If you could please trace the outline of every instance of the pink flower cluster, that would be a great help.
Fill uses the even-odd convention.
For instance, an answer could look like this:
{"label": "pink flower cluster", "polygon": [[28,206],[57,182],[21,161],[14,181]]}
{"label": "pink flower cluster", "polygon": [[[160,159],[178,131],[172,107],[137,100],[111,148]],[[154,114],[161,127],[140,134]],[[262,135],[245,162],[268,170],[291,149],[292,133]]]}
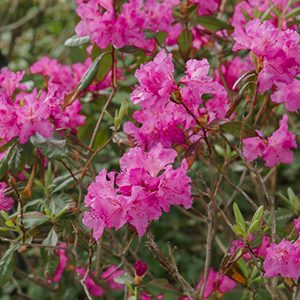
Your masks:
{"label": "pink flower cluster", "polygon": [[[106,269],[102,274],[100,279],[106,282],[108,287],[112,290],[122,290],[124,287],[124,285],[116,283],[114,280],[117,277],[122,276],[125,272],[117,267],[116,265],[112,265]],[[97,285],[90,275],[86,279],[86,285],[91,295],[95,297],[102,297],[104,294],[104,290],[102,286]],[[76,268],[75,271],[79,276],[79,277],[84,278],[84,277],[86,273],[86,269],[82,268]]]}
{"label": "pink flower cluster", "polygon": [[[214,120],[224,118],[229,107],[227,95],[225,89],[216,81],[208,75],[210,66],[206,59],[200,60],[192,59],[187,62],[185,75],[177,85],[174,79],[174,67],[171,54],[167,55],[165,51],[160,51],[154,59],[154,60],[140,67],[135,74],[139,82],[131,95],[131,99],[134,104],[140,104],[141,108],[134,113],[133,117],[137,123],[142,125],[138,127],[131,122],[124,123],[124,131],[139,145],[146,149],[150,149],[159,142],[165,147],[169,147],[173,144],[183,144],[189,136],[194,140],[199,137],[192,132],[197,124],[197,119],[205,118],[208,124]],[[205,101],[201,98],[206,95],[209,99]]]}
{"label": "pink flower cluster", "polygon": [[75,30],[78,36],[89,36],[92,42],[101,48],[105,48],[111,44],[118,49],[127,46],[133,46],[144,49],[151,52],[154,50],[155,42],[153,38],[147,39],[144,31],[149,30],[154,32],[163,31],[168,34],[167,43],[171,44],[175,43],[182,30],[182,26],[178,24],[173,25],[174,21],[171,8],[181,2],[177,0],[169,0],[165,1],[149,0],[144,1],[140,0],[131,0],[127,3],[123,4],[119,12],[115,8],[112,0],[105,1],[97,0],[77,0],[78,6],[76,10],[81,19]]}
{"label": "pink flower cluster", "polygon": [[[274,277],[278,275],[296,280],[300,277],[300,241],[299,236],[295,243],[284,239],[278,244],[273,243],[268,247],[266,251],[266,255],[263,266],[265,270],[265,276],[269,278]],[[300,220],[295,218],[294,225],[299,235],[300,232]]]}
{"label": "pink flower cluster", "polygon": [[232,50],[250,49],[257,57],[257,68],[259,72],[258,78],[259,80],[259,91],[264,92],[269,89],[274,85],[278,85],[279,83],[290,84],[294,81],[294,77],[299,72],[300,58],[299,34],[295,31],[290,29],[283,31],[273,25],[271,22],[267,21],[261,23],[259,19],[255,19],[242,26],[236,26],[233,36],[236,42]]}
{"label": "pink flower cluster", "polygon": [[[18,136],[21,144],[25,143],[32,134],[38,133],[47,138],[51,136],[53,131],[53,126],[49,120],[50,114],[50,110],[47,104],[47,95],[43,92],[38,95],[38,93],[36,89],[29,93],[25,92],[26,87],[19,82],[23,79],[24,72],[20,72],[14,73],[5,68],[0,71],[0,137],[5,143]],[[15,97],[15,93],[17,89],[21,90]]]}
{"label": "pink flower cluster", "polygon": [[190,179],[186,174],[187,170],[187,165],[186,160],[182,161],[181,166],[175,169],[171,166],[177,155],[176,151],[172,149],[165,149],[159,144],[146,153],[141,147],[131,148],[120,160],[120,166],[121,170],[119,173],[113,172],[108,173],[105,169],[100,172],[95,181],[88,188],[88,193],[85,198],[85,206],[90,209],[84,213],[83,222],[86,226],[93,229],[93,237],[98,240],[103,233],[104,228],[111,228],[120,229],[126,222],[135,227],[139,236],[143,235],[151,221],[159,219],[163,211],[168,212],[171,205],[183,205],[186,209],[192,205]]}
{"label": "pink flower cluster", "polygon": [[0,212],[1,210],[5,211],[9,211],[13,206],[14,202],[12,198],[10,197],[5,196],[6,187],[7,187],[6,183],[4,182],[0,182]]}
{"label": "pink flower cluster", "polygon": [[296,139],[295,135],[288,130],[288,116],[284,115],[280,122],[279,129],[274,132],[268,139],[264,139],[263,135],[259,131],[257,137],[252,137],[243,139],[243,146],[244,144],[243,152],[244,156],[251,162],[259,157],[263,158],[267,167],[272,167],[280,163],[284,163],[288,164],[292,163],[294,159],[294,155],[291,149],[297,148]]}
{"label": "pink flower cluster", "polygon": [[285,11],[285,13],[280,15],[280,19],[276,14],[271,11],[269,14],[269,18],[271,17],[270,21],[275,25],[278,26],[280,25],[283,29],[287,29],[288,23],[286,19],[285,20],[285,15],[297,6],[296,0],[294,3],[289,3],[289,7],[287,10],[288,0],[248,0],[246,1],[242,1],[235,5],[234,10],[233,16],[231,22],[234,27],[243,25],[250,19],[254,19],[254,16],[262,15],[273,5],[276,10],[283,12]]}

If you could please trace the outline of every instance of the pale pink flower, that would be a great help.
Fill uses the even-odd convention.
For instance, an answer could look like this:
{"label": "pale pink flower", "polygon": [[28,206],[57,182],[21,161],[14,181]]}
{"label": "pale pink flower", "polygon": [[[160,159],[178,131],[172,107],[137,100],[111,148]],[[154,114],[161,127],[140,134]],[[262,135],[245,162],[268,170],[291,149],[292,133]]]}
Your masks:
{"label": "pale pink flower", "polygon": [[296,79],[294,79],[292,83],[288,84],[280,83],[277,84],[277,88],[276,92],[273,93],[271,97],[272,101],[276,103],[284,103],[286,110],[289,111],[294,112],[300,109],[300,81]]}

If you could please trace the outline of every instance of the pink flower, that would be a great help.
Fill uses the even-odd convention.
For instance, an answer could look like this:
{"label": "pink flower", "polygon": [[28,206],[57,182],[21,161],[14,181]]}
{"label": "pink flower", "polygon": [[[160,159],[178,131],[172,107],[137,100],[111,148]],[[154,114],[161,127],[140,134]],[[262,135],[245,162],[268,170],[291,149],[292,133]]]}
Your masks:
{"label": "pink flower", "polygon": [[147,40],[142,29],[144,27],[146,18],[142,9],[142,2],[138,0],[132,0],[127,3],[123,4],[122,10],[120,14],[115,12],[111,0],[104,2],[99,0],[78,1],[77,13],[81,19],[75,30],[79,36],[90,36],[91,40],[101,48],[105,48],[111,44],[117,48],[121,48],[127,45],[132,45],[152,52],[154,48],[154,39]]}
{"label": "pink flower", "polygon": [[0,139],[1,139],[5,142],[7,142],[14,138],[14,137],[18,136],[19,131],[19,127],[17,125],[17,116],[15,111],[13,102],[11,100],[8,96],[4,91],[0,89]]}
{"label": "pink flower", "polygon": [[23,78],[25,71],[19,71],[14,73],[7,68],[4,68],[0,70],[0,90],[3,90],[10,97],[13,95],[16,89],[26,89],[26,85],[20,83],[20,82]]}
{"label": "pink flower", "polygon": [[252,161],[260,157],[262,157],[266,149],[266,145],[262,133],[258,131],[256,131],[258,135],[257,137],[252,137],[243,139],[243,146],[244,144],[243,152],[244,156],[250,161]]}
{"label": "pink flower", "polygon": [[280,122],[280,126],[278,130],[273,133],[268,139],[268,144],[265,151],[263,155],[263,159],[265,160],[267,167],[271,167],[279,163],[284,163],[289,164],[293,162],[294,158],[293,152],[290,150],[293,148],[297,148],[296,139],[295,135],[288,131],[288,116],[284,115]]}
{"label": "pink flower", "polygon": [[266,252],[266,257],[263,265],[266,273],[265,274],[266,277],[271,278],[280,275],[284,277],[292,278],[296,280],[300,277],[300,251],[299,247],[297,247],[291,242],[286,240],[282,240],[279,244],[272,244],[267,248]]}
{"label": "pink flower", "polygon": [[299,54],[300,49],[299,44],[299,36],[297,32],[289,29],[290,30],[283,31],[277,28],[267,20],[261,24],[260,20],[256,19],[245,24],[245,26],[240,26],[236,27],[233,36],[236,42],[232,50],[250,49],[262,62],[262,66],[259,66],[259,91],[263,92],[271,88],[273,84],[277,84],[282,82],[288,84],[292,82],[294,77],[299,70],[300,61]]}
{"label": "pink flower", "polygon": [[221,0],[213,0],[209,1],[197,0],[192,0],[189,2],[198,4],[198,13],[200,16],[203,15],[209,15],[214,13],[218,8],[221,2]]}
{"label": "pink flower", "polygon": [[[116,265],[111,265],[102,273],[101,278],[102,280],[106,281],[107,284],[110,289],[115,290],[122,290],[124,287],[124,285],[114,282],[114,279],[119,276],[122,276],[125,272],[117,267]],[[95,283],[91,276],[88,276],[86,280],[86,285],[88,289],[92,296],[96,297],[100,297],[104,296],[104,291],[103,287],[100,286]],[[84,277],[86,273],[86,269],[82,268],[76,268],[75,271],[81,278],[85,278]]]}
{"label": "pink flower", "polygon": [[117,277],[124,275],[125,271],[121,269],[120,269],[115,265],[111,265],[102,273],[101,278],[107,282],[109,286],[112,290],[121,290],[125,287],[123,286],[125,285],[117,283],[113,280]]}
{"label": "pink flower", "polygon": [[54,252],[59,256],[59,262],[57,267],[53,276],[50,280],[50,282],[58,282],[60,281],[64,271],[66,267],[69,260],[69,259],[66,252],[66,243],[59,243],[58,245],[60,248]]}
{"label": "pink flower", "polygon": [[294,79],[292,83],[288,84],[280,83],[277,84],[277,89],[275,93],[271,96],[272,101],[276,103],[284,103],[286,110],[289,111],[294,112],[300,109],[300,96],[299,98],[300,90],[300,81],[296,79]]}
{"label": "pink flower", "polygon": [[14,203],[13,199],[10,197],[5,196],[5,191],[7,186],[5,182],[0,182],[0,210],[7,211],[11,210],[12,206],[13,208]]}
{"label": "pink flower", "polygon": [[52,135],[53,131],[53,126],[49,120],[50,111],[45,101],[46,96],[43,92],[39,97],[37,90],[33,90],[33,92],[29,94],[25,93],[19,93],[16,98],[15,104],[15,108],[17,117],[17,124],[19,128],[19,139],[21,144],[26,143],[30,136],[36,133],[38,133],[44,137],[48,138]]}
{"label": "pink flower", "polygon": [[201,33],[201,29],[202,30],[206,29],[202,26],[198,24],[199,25],[197,25],[191,29],[191,30],[193,37],[193,47],[199,50],[201,47],[209,42],[209,35],[204,35],[206,34]]}
{"label": "pink flower", "polygon": [[130,149],[120,160],[120,173],[101,171],[94,182],[88,187],[88,193],[85,199],[85,206],[90,209],[83,215],[83,223],[88,227],[94,230],[93,235],[96,240],[103,234],[104,228],[113,228],[118,229],[126,223],[128,223],[135,227],[139,236],[143,235],[151,221],[159,219],[163,211],[168,211],[171,205],[182,205],[186,208],[190,207],[192,203],[191,195],[190,178],[186,176],[187,165],[184,160],[178,169],[174,169],[171,164],[173,163],[177,154],[175,150],[171,149],[164,149],[160,143],[148,152],[139,147]]}
{"label": "pink flower", "polygon": [[252,161],[259,157],[263,158],[267,167],[272,167],[280,163],[284,163],[289,164],[293,162],[294,158],[293,152],[290,149],[297,148],[296,139],[295,135],[288,131],[288,116],[284,115],[280,122],[280,127],[265,141],[262,136],[247,138],[243,140],[244,147],[243,152],[245,157],[250,161]]}
{"label": "pink flower", "polygon": [[[102,297],[104,294],[104,289],[100,286],[98,286],[90,276],[87,276],[85,283],[90,294],[95,297]],[[81,279],[84,278],[87,271],[86,269],[82,268],[75,268],[75,271],[77,275],[81,277]]]}
{"label": "pink flower", "polygon": [[90,208],[89,211],[85,212],[83,218],[83,223],[88,227],[93,229],[93,235],[95,239],[99,239],[101,235],[102,236],[104,228],[113,228],[118,229],[123,226],[126,222],[125,213],[126,215],[126,204],[122,196],[117,195],[114,187],[115,173],[113,172],[107,173],[106,170],[102,170],[96,178],[93,183],[89,185],[88,189],[88,193],[85,199],[85,206]]}
{"label": "pink flower", "polygon": [[[204,290],[203,297],[206,299],[210,297],[213,293],[218,292],[222,294],[223,294],[232,290],[236,287],[236,283],[227,276],[225,275],[220,275],[215,271],[211,268],[210,268],[207,276],[206,283]],[[204,276],[202,275],[196,289],[200,289],[203,284],[203,278]]]}
{"label": "pink flower", "polygon": [[[260,246],[252,249],[253,253],[260,257],[265,257],[266,255],[266,251],[270,244],[270,237],[266,235],[264,236],[263,237]],[[245,242],[240,240],[233,240],[230,247],[230,251],[231,255],[235,254],[239,249],[243,249],[244,251],[248,249],[249,250],[246,246]],[[243,258],[246,260],[248,260],[252,258],[251,254],[248,252],[247,252],[243,254]],[[253,237],[251,236],[249,238],[251,242],[253,239]]]}
{"label": "pink flower", "polygon": [[[124,130],[137,145],[141,146],[145,149],[150,149],[154,146],[160,143],[165,147],[170,147],[174,144],[182,144],[186,143],[186,136],[190,136],[193,141],[201,138],[201,133],[195,136],[194,129],[197,124],[195,119],[205,117],[207,117],[209,123],[215,120],[224,118],[229,107],[228,99],[225,89],[208,74],[210,67],[206,59],[200,60],[193,59],[188,61],[185,75],[180,81],[180,87],[175,83],[173,74],[174,68],[171,55],[166,55],[165,51],[161,51],[152,61],[142,66],[136,73],[139,83],[131,95],[131,99],[134,104],[141,103],[141,108],[133,114],[133,118],[138,123],[137,125],[130,122],[124,123]],[[206,93],[211,98],[204,104],[202,98]],[[180,103],[184,101],[185,107]]]}
{"label": "pink flower", "polygon": [[[222,65],[221,70],[223,74],[227,84],[231,90],[234,84],[238,79],[241,76],[245,73],[253,69],[253,67],[250,61],[249,56],[243,59],[241,57],[237,56],[231,60],[226,63],[226,64]],[[220,84],[222,84],[222,80],[220,78],[219,72],[217,71],[215,72],[216,78]]]}
{"label": "pink flower", "polygon": [[141,66],[140,69],[135,72],[135,76],[138,80],[139,84],[131,95],[131,99],[134,104],[136,104],[148,101],[152,103],[159,100],[163,99],[167,100],[171,91],[175,90],[176,88],[173,75],[174,71],[174,66],[172,62],[172,56],[170,53],[168,56],[164,50],[157,54],[153,61]]}

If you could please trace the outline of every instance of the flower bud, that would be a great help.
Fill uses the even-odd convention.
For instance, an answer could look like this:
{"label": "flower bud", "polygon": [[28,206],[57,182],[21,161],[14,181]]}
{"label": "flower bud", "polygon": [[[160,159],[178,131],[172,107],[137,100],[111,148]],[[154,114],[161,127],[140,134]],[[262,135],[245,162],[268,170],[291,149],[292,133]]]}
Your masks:
{"label": "flower bud", "polygon": [[140,286],[142,282],[143,278],[147,271],[147,263],[143,263],[141,260],[137,260],[134,266],[135,270],[135,273],[134,282],[136,286]]}
{"label": "flower bud", "polygon": [[147,263],[143,263],[140,259],[138,260],[137,260],[134,266],[135,270],[135,272],[136,276],[143,277],[147,271]]}

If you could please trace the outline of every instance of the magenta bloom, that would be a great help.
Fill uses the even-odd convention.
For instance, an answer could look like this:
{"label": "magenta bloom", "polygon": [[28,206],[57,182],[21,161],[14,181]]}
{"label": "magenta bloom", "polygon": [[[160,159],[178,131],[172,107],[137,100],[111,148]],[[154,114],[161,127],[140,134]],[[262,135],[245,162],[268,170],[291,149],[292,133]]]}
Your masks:
{"label": "magenta bloom", "polygon": [[8,211],[13,207],[14,203],[13,199],[10,197],[6,197],[5,195],[5,191],[7,186],[5,182],[0,182],[0,210],[7,211]]}
{"label": "magenta bloom", "polygon": [[[210,297],[213,293],[218,292],[222,294],[223,294],[232,290],[236,287],[236,283],[227,276],[225,275],[220,275],[212,268],[210,268],[208,274],[206,281],[206,284],[204,290],[203,297],[206,299]],[[203,283],[203,275],[202,275],[199,282],[197,286],[198,289],[200,289]]]}
{"label": "magenta bloom", "polygon": [[86,226],[94,230],[93,235],[96,240],[103,234],[104,228],[113,228],[118,229],[126,223],[128,223],[135,227],[140,237],[144,234],[150,222],[159,218],[163,211],[169,211],[170,205],[183,205],[186,209],[192,205],[190,179],[186,174],[188,168],[185,160],[178,169],[174,169],[171,164],[173,163],[177,154],[175,150],[171,149],[165,149],[159,144],[148,152],[139,147],[130,149],[120,160],[120,173],[101,171],[94,182],[88,187],[88,193],[85,199],[85,206],[90,209],[84,213],[83,222]]}
{"label": "magenta bloom", "polygon": [[280,83],[277,84],[277,89],[275,93],[271,96],[272,101],[276,103],[284,103],[286,110],[289,111],[294,112],[300,109],[300,96],[299,98],[300,92],[300,81],[296,79],[294,79],[292,83],[288,84]]}
{"label": "magenta bloom", "polygon": [[213,0],[209,1],[197,0],[191,0],[191,4],[192,3],[198,4],[198,13],[200,16],[203,15],[209,15],[214,13],[218,8],[221,2],[221,0]]}
{"label": "magenta bloom", "polygon": [[242,26],[237,26],[233,34],[236,43],[233,48],[233,50],[249,49],[262,61],[262,66],[259,66],[259,91],[263,92],[271,88],[273,84],[284,83],[288,84],[292,82],[294,77],[299,71],[300,60],[299,55],[300,48],[299,45],[299,35],[296,31],[290,30],[283,31],[274,26],[271,22],[266,21],[261,24],[259,19],[255,19]]}
{"label": "magenta bloom", "polygon": [[[59,262],[56,270],[53,276],[50,280],[50,282],[59,282],[61,279],[64,271],[66,267],[69,260],[66,250],[66,243],[59,243],[58,246],[60,247],[57,251],[56,249],[56,253],[59,257]],[[63,248],[65,249],[62,249]]]}
{"label": "magenta bloom", "polygon": [[[249,71],[254,68],[253,67],[250,61],[249,56],[243,59],[238,56],[237,56],[232,59],[232,60],[227,62],[226,64],[222,65],[221,70],[223,74],[227,84],[231,90],[233,86],[240,76]],[[217,79],[220,84],[222,84],[219,73],[217,70],[215,73]]]}
{"label": "magenta bloom", "polygon": [[49,120],[50,112],[48,105],[45,103],[46,95],[47,94],[43,93],[39,96],[37,90],[33,90],[32,94],[22,93],[18,94],[16,98],[15,105],[16,112],[17,116],[17,123],[19,127],[19,139],[21,144],[26,143],[30,136],[36,133],[38,133],[44,137],[48,138],[52,135],[53,131],[53,126]]}
{"label": "magenta bloom", "polygon": [[144,276],[147,271],[148,267],[146,261],[144,264],[140,259],[138,260],[137,260],[134,266],[135,272],[136,275],[140,277]]}
{"label": "magenta bloom", "polygon": [[176,88],[173,75],[174,71],[174,66],[172,62],[172,56],[170,53],[168,56],[164,50],[157,54],[153,61],[141,66],[140,69],[135,72],[135,76],[138,80],[140,84],[136,87],[134,91],[131,95],[131,99],[134,104],[136,104],[148,101],[152,103],[156,101],[168,100],[170,92],[175,90]]}
{"label": "magenta bloom", "polygon": [[272,167],[280,163],[284,163],[289,164],[293,162],[294,158],[293,152],[290,149],[297,148],[296,139],[295,135],[288,131],[288,116],[284,115],[280,121],[280,125],[279,129],[274,132],[267,140],[264,140],[262,136],[247,138],[243,140],[244,147],[243,152],[245,156],[248,160],[252,161],[259,157],[263,158],[267,167]]}
{"label": "magenta bloom", "polygon": [[[120,284],[114,282],[114,278],[124,275],[124,271],[120,269],[116,266],[112,265],[106,269],[101,275],[101,279],[107,282],[108,287],[113,290],[122,290],[124,287],[124,285]],[[98,297],[102,297],[104,294],[104,290],[102,286],[98,286],[94,281],[91,276],[88,276],[86,280],[86,284],[88,289],[92,296]],[[86,273],[86,269],[82,268],[76,268],[75,271],[82,279],[84,277]]]}
{"label": "magenta bloom", "polygon": [[123,5],[119,12],[115,12],[111,0],[106,1],[94,0],[85,1],[77,0],[78,6],[76,10],[81,19],[75,30],[79,36],[89,36],[94,44],[101,48],[105,48],[111,44],[117,48],[122,48],[126,46],[134,46],[151,52],[154,50],[155,42],[153,38],[147,39],[144,30],[155,32],[163,31],[167,33],[167,44],[170,45],[174,44],[182,30],[182,24],[175,24],[172,12],[172,7],[180,3],[180,0],[169,0],[165,1],[149,0],[144,1],[138,0],[131,0]]}
{"label": "magenta bloom", "polygon": [[11,72],[8,68],[4,68],[0,70],[0,89],[5,91],[6,95],[10,97],[13,95],[17,88],[18,89],[26,89],[26,85],[20,83],[20,82],[23,78],[25,71]]}
{"label": "magenta bloom", "polygon": [[[88,290],[91,295],[95,297],[102,297],[104,294],[104,290],[100,285],[99,287],[89,275],[86,279],[86,283],[85,281]],[[75,268],[75,271],[77,275],[81,277],[81,279],[84,278],[84,277],[86,273],[86,269],[82,268]]]}
{"label": "magenta bloom", "polygon": [[[170,147],[174,144],[184,144],[187,136],[191,136],[192,141],[201,139],[201,132],[197,135],[192,131],[197,124],[195,120],[180,103],[182,101],[189,110],[194,114],[196,118],[206,118],[208,123],[218,119],[224,118],[229,107],[228,99],[224,87],[214,80],[208,74],[210,66],[206,59],[200,60],[192,59],[187,62],[185,75],[180,81],[180,86],[174,81],[174,66],[172,62],[172,56],[165,53],[165,51],[161,51],[152,61],[142,66],[136,73],[139,83],[131,95],[131,99],[134,104],[140,103],[141,108],[133,114],[134,120],[138,123],[137,125],[130,122],[124,123],[124,130],[137,145],[141,146],[145,149],[150,149],[154,146],[160,143],[165,147]],[[209,93],[210,99],[203,103],[202,96]]]}

